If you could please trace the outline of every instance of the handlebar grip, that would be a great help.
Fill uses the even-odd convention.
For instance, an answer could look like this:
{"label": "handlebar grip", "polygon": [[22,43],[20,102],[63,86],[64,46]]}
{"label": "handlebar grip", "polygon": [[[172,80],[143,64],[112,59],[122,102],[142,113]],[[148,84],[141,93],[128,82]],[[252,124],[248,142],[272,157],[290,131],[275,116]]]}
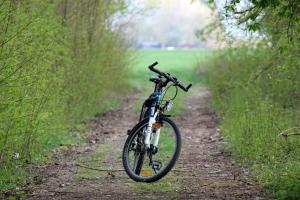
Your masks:
{"label": "handlebar grip", "polygon": [[178,86],[183,90],[186,92],[189,92],[187,91],[191,88],[192,84],[189,84],[186,88],[180,84],[176,85]]}
{"label": "handlebar grip", "polygon": [[192,86],[192,84],[189,84],[186,88],[186,93]]}
{"label": "handlebar grip", "polygon": [[161,72],[153,67],[155,66],[159,63],[158,62],[154,62],[156,63],[151,64],[148,68],[152,71],[160,75],[161,75]]}
{"label": "handlebar grip", "polygon": [[155,66],[159,63],[157,61],[155,62],[149,66],[149,69],[153,69],[154,67]]}

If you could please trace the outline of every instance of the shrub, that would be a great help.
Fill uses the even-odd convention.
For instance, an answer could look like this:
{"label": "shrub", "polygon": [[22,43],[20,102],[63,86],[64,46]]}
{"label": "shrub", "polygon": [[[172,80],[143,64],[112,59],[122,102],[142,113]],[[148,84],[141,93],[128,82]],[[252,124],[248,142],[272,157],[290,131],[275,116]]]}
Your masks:
{"label": "shrub", "polygon": [[295,59],[295,55],[287,55],[291,52],[281,54],[263,45],[256,48],[247,47],[239,48],[231,48],[218,53],[215,58],[210,61],[208,69],[208,76],[209,82],[213,95],[214,105],[218,112],[222,113],[223,120],[221,124],[221,129],[227,142],[227,147],[239,161],[244,163],[254,169],[260,179],[270,191],[274,192],[280,199],[299,199],[300,195],[299,183],[300,181],[300,138],[296,136],[290,136],[286,138],[279,135],[283,131],[293,127],[300,127],[299,119],[300,104],[299,100],[300,82],[300,74],[299,61]]}
{"label": "shrub", "polygon": [[40,161],[47,154],[49,150],[58,145],[72,142],[76,142],[68,130],[88,117],[108,109],[116,103],[116,93],[124,91],[125,87],[127,58],[127,44],[121,36],[122,31],[120,27],[112,24],[114,15],[124,12],[126,8],[123,0],[112,1],[108,2],[104,0],[86,1],[72,1],[52,0],[38,1],[34,0],[20,1],[3,0],[0,4],[0,124],[0,189],[15,187],[17,182],[24,179],[25,173],[22,167],[25,163]]}

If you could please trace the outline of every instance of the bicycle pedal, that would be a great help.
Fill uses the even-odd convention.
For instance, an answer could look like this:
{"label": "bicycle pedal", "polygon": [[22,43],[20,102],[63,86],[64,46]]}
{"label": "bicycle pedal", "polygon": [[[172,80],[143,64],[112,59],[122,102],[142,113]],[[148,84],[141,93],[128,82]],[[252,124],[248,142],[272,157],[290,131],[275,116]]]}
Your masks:
{"label": "bicycle pedal", "polygon": [[156,170],[160,170],[162,166],[162,163],[158,161],[153,161],[152,163],[152,167]]}
{"label": "bicycle pedal", "polygon": [[131,129],[128,129],[127,131],[127,135],[130,135],[131,131]]}

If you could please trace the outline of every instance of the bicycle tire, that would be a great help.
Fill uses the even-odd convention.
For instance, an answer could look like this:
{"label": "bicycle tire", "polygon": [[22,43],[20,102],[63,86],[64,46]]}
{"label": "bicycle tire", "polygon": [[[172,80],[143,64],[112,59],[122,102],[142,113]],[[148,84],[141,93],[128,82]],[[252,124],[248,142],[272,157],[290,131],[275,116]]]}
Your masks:
{"label": "bicycle tire", "polygon": [[154,176],[150,177],[143,177],[136,174],[130,169],[129,162],[129,157],[128,159],[130,148],[131,142],[141,128],[145,127],[148,123],[149,119],[147,118],[146,118],[137,124],[132,130],[125,143],[123,150],[122,159],[124,168],[128,176],[132,179],[137,182],[146,182],[148,183],[157,181],[167,175],[174,166],[180,154],[181,146],[181,135],[179,130],[175,123],[170,119],[166,117],[162,116],[160,116],[159,121],[166,122],[172,127],[175,134],[176,142],[176,146],[175,151],[172,158],[168,164],[160,173]]}

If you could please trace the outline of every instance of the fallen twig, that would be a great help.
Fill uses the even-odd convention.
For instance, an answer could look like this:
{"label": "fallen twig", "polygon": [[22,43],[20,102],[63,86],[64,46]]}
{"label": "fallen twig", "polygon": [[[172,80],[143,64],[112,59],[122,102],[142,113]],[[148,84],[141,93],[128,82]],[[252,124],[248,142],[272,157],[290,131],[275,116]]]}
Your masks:
{"label": "fallen twig", "polygon": [[92,167],[78,163],[75,165],[77,166],[88,169],[93,170],[99,171],[112,172],[120,171],[124,171],[124,169],[103,169]]}
{"label": "fallen twig", "polygon": [[292,127],[294,128],[290,128],[285,130],[280,133],[279,134],[279,135],[284,137],[287,138],[289,136],[293,136],[297,135],[300,136],[300,132],[295,132],[289,133],[287,132],[295,129],[300,129],[300,127]]}
{"label": "fallen twig", "polygon": [[296,132],[296,133],[282,134],[282,135],[286,137],[289,136],[299,135],[300,137],[300,132]]}

